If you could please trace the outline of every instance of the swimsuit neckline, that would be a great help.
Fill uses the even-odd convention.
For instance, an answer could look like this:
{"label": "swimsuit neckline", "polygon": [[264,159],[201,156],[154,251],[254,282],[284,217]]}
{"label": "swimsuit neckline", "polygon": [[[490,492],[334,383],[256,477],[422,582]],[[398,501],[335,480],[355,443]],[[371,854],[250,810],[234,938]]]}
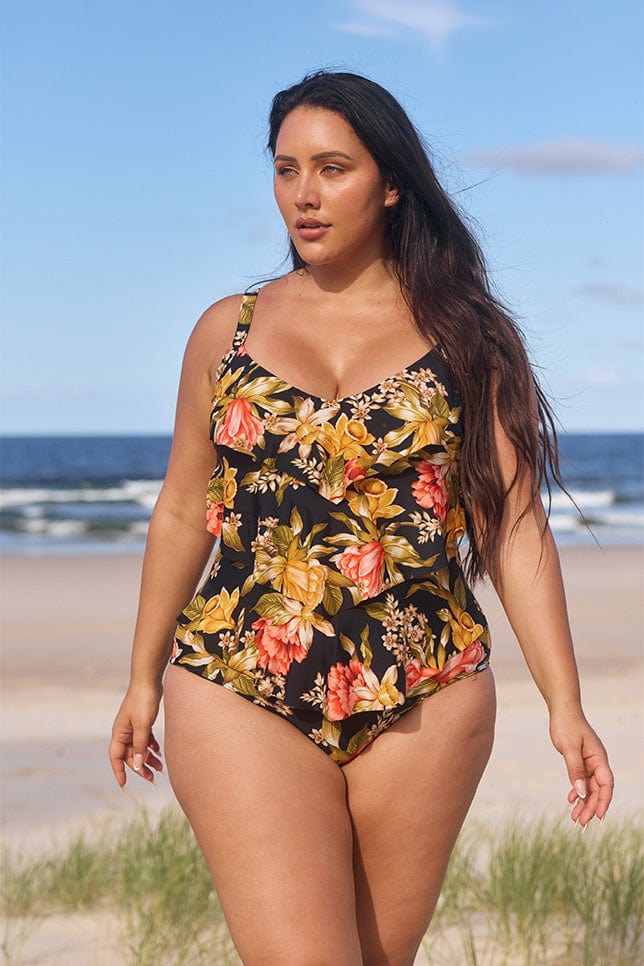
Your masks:
{"label": "swimsuit neckline", "polygon": [[335,398],[322,397],[292,384],[282,377],[267,368],[255,359],[246,349],[244,340],[244,348],[239,358],[245,359],[255,368],[261,370],[265,375],[278,381],[283,387],[320,403],[339,405],[365,395],[372,395],[386,383],[390,381],[399,379],[420,368],[437,352],[437,346],[432,347],[420,357],[395,373],[389,375],[376,384],[372,385],[354,393]]}
{"label": "swimsuit neckline", "polygon": [[[362,396],[374,394],[378,390],[387,382],[403,378],[408,374],[422,367],[439,350],[437,345],[432,346],[421,356],[398,371],[389,375],[377,383],[354,393],[330,399],[305,390],[289,382],[265,366],[251,355],[246,348],[246,341],[250,328],[259,291],[249,293],[243,297],[250,303],[250,316],[245,326],[243,338],[236,351],[239,355],[267,376],[279,382],[285,388],[322,404],[341,405]],[[243,350],[239,353],[239,349]]]}

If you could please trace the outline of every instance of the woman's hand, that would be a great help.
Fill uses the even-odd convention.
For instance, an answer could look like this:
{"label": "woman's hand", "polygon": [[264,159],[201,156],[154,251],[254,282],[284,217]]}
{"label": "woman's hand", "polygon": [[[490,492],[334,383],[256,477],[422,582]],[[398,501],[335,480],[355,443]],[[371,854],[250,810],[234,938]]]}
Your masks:
{"label": "woman's hand", "polygon": [[550,723],[550,734],[554,747],[564,758],[572,788],[568,795],[568,801],[572,806],[571,819],[585,828],[594,816],[601,820],[604,818],[612,798],[614,781],[604,746],[581,712],[570,714],[551,714]]}
{"label": "woman's hand", "polygon": [[126,783],[126,764],[145,780],[154,784],[154,771],[161,772],[163,768],[159,755],[160,747],[152,731],[153,724],[156,719],[162,694],[162,686],[160,682],[156,685],[143,685],[131,683],[114,721],[109,749],[110,762],[117,782],[122,789]]}

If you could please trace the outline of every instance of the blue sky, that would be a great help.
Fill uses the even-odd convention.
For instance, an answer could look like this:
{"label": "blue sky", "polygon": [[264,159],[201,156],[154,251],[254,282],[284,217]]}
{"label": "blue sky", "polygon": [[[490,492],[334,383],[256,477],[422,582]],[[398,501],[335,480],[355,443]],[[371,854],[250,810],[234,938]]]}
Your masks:
{"label": "blue sky", "polygon": [[270,162],[264,150],[267,111],[273,94],[316,67],[333,67],[365,73],[392,90],[429,141],[439,176],[479,232],[496,285],[519,318],[565,430],[644,430],[643,132],[642,5],[623,0],[612,3],[495,0],[329,0],[322,4],[251,2],[80,0],[9,2],[5,8],[3,227],[2,427],[8,433],[170,432],[182,349],[195,320],[210,302],[279,271],[287,243],[272,197]]}

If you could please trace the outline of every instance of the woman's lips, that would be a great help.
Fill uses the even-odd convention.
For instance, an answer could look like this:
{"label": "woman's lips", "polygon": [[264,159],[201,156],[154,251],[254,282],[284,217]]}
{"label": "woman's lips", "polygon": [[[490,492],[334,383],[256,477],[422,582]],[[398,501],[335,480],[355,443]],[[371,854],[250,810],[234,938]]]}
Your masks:
{"label": "woman's lips", "polygon": [[315,240],[321,237],[327,232],[331,226],[314,220],[303,220],[296,223],[296,229],[300,237],[307,240]]}

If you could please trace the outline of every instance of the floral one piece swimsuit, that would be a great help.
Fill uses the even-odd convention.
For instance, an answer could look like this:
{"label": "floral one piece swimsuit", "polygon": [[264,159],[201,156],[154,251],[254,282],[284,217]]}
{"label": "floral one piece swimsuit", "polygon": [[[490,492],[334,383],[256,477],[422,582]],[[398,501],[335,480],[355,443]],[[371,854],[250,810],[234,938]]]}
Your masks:
{"label": "floral one piece swimsuit", "polygon": [[244,348],[258,293],[243,296],[234,342],[219,366],[209,427],[219,458],[207,490],[206,526],[220,540],[208,577],[180,617],[170,661],[223,686],[292,723],[341,766],[353,758],[406,711],[447,684],[488,667],[490,640],[485,618],[463,574],[458,546],[466,519],[459,500],[458,465],[462,431],[460,406],[437,348],[373,388],[336,400],[324,400],[302,391],[256,363]]}

